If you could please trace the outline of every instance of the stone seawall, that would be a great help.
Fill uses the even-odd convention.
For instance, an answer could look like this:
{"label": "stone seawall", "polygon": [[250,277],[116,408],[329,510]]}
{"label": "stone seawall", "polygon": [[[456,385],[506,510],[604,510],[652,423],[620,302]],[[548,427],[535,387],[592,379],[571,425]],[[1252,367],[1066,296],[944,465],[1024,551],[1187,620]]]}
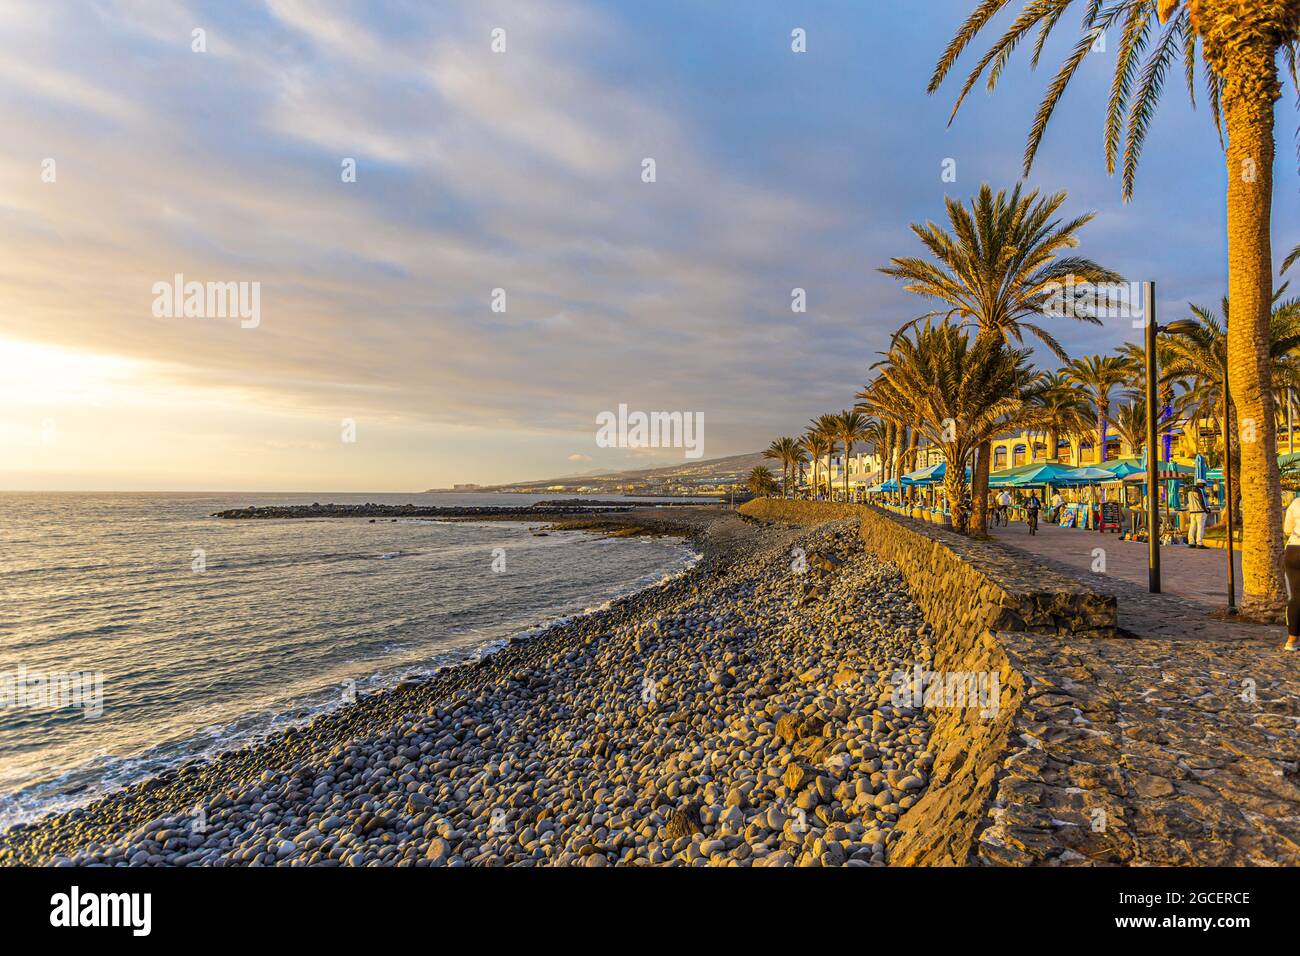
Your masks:
{"label": "stone seawall", "polygon": [[858,515],[864,546],[898,568],[935,634],[923,668],[940,675],[977,674],[988,680],[997,675],[997,707],[926,706],[932,721],[931,748],[935,755],[931,782],[924,796],[898,821],[901,836],[890,851],[890,862],[897,865],[952,865],[1047,862],[1066,847],[1053,845],[1049,834],[1032,854],[1010,850],[998,824],[1003,815],[1001,780],[1010,765],[1044,746],[1033,737],[1034,712],[1028,705],[1045,690],[1020,665],[1026,644],[1116,636],[1116,599],[990,545],[931,526],[903,521],[873,507],[759,499],[744,505],[740,513],[754,520],[811,525]]}

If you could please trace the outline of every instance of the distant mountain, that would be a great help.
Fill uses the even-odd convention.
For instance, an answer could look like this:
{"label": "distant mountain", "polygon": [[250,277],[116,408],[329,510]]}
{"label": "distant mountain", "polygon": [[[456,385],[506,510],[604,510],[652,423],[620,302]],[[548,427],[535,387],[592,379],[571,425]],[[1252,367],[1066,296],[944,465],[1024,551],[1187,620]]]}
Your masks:
{"label": "distant mountain", "polygon": [[589,488],[632,484],[666,488],[676,485],[691,486],[742,482],[756,465],[771,466],[775,463],[763,457],[761,453],[751,453],[706,460],[688,461],[673,465],[609,472],[593,472],[584,474],[482,487],[475,490],[486,491],[525,491],[551,488],[557,486],[584,486]]}

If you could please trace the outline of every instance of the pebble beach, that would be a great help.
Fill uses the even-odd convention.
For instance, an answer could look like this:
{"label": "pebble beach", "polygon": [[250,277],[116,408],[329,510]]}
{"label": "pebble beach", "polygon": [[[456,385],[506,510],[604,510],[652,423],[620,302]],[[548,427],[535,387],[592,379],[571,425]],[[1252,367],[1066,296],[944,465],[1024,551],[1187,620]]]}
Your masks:
{"label": "pebble beach", "polygon": [[853,520],[803,530],[749,523],[711,507],[638,522],[643,530],[686,534],[704,557],[684,575],[509,645],[486,658],[375,694],[240,750],[184,766],[103,797],[93,804],[0,833],[0,864],[144,866],[550,866],[669,865],[710,866],[880,866],[888,864],[896,821],[924,792],[933,758],[924,712],[894,703],[895,674],[929,662],[928,629],[896,570],[864,551]]}

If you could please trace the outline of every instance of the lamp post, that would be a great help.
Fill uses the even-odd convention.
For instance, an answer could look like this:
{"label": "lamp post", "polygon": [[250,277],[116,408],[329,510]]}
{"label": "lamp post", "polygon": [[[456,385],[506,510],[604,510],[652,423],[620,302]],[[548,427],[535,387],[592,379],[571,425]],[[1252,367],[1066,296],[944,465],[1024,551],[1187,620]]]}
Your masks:
{"label": "lamp post", "polygon": [[1177,321],[1161,327],[1156,320],[1155,282],[1147,282],[1144,288],[1146,383],[1147,516],[1149,593],[1161,593],[1161,575],[1159,541],[1160,528],[1158,475],[1159,471],[1159,456],[1157,446],[1157,386],[1159,377],[1156,351],[1158,334],[1162,332],[1170,334],[1192,334],[1200,327],[1192,320]]}
{"label": "lamp post", "polygon": [[1227,613],[1231,615],[1237,612],[1235,601],[1235,568],[1233,530],[1233,489],[1231,458],[1231,438],[1230,425],[1231,417],[1227,365],[1225,360],[1222,388],[1224,407],[1223,427],[1225,451],[1224,461],[1225,495],[1224,507],[1225,523],[1225,537],[1228,561],[1228,570]]}
{"label": "lamp post", "polygon": [[1147,282],[1144,289],[1144,315],[1146,322],[1146,411],[1148,555],[1149,593],[1161,593],[1161,576],[1159,540],[1158,455],[1156,446],[1157,426],[1156,402],[1158,373],[1156,350],[1159,327],[1156,321],[1155,300],[1155,282]]}

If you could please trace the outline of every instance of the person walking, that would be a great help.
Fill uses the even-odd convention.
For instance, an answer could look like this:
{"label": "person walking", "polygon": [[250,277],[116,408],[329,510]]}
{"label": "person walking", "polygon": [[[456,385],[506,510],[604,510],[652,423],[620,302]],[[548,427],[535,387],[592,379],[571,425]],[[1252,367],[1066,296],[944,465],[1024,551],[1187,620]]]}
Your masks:
{"label": "person walking", "polygon": [[1206,548],[1203,542],[1205,529],[1208,513],[1208,503],[1206,495],[1206,483],[1202,480],[1197,480],[1195,484],[1188,492],[1188,514],[1189,524],[1187,540],[1189,548]]}
{"label": "person walking", "polygon": [[1064,499],[1059,490],[1055,491],[1051,500],[1051,509],[1049,521],[1054,524],[1059,523],[1061,510],[1064,506]]}
{"label": "person walking", "polygon": [[1042,504],[1035,491],[1031,490],[1030,495],[1025,505],[1026,509],[1028,528],[1031,535],[1036,535],[1038,523],[1039,514]]}
{"label": "person walking", "polygon": [[1286,545],[1283,556],[1283,569],[1287,582],[1289,597],[1287,608],[1287,618],[1288,638],[1283,648],[1286,651],[1295,651],[1300,645],[1300,495],[1289,504],[1285,513],[1283,530],[1286,537]]}

